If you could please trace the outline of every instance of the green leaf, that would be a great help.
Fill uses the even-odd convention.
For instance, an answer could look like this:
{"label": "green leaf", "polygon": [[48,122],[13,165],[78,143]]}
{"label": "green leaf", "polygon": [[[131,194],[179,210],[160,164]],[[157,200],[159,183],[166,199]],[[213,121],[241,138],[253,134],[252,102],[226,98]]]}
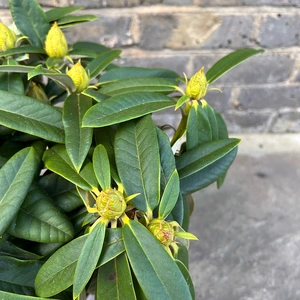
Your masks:
{"label": "green leaf", "polygon": [[9,256],[13,257],[17,259],[26,260],[38,260],[42,257],[34,253],[30,252],[18,247],[11,242],[9,241],[5,241],[4,243],[0,244],[0,256]]}
{"label": "green leaf", "polygon": [[47,18],[49,23],[55,21],[56,21],[67,15],[71,14],[71,13],[84,8],[85,7],[79,6],[69,6],[67,7],[59,7],[51,9],[45,12],[45,14]]}
{"label": "green leaf", "polygon": [[105,240],[102,251],[100,257],[100,258],[97,264],[97,267],[101,266],[105,264],[125,251],[124,242],[123,244],[122,229],[120,228],[108,228],[107,230],[106,228]]}
{"label": "green leaf", "polygon": [[142,225],[136,221],[128,220],[123,229],[123,234],[125,247],[132,269],[144,293],[149,300],[164,299],[192,299],[188,286],[181,272],[174,261],[171,257],[151,233]]}
{"label": "green leaf", "polygon": [[69,15],[59,19],[57,23],[62,28],[64,28],[72,26],[86,22],[97,20],[97,17],[94,15]]}
{"label": "green leaf", "polygon": [[66,213],[67,213],[80,207],[81,205],[82,207],[82,201],[77,192],[75,188],[71,190],[63,192],[57,195],[52,198],[56,205]]}
{"label": "green leaf", "polygon": [[226,155],[220,159],[210,165],[199,171],[191,175],[180,180],[180,184],[182,193],[186,195],[190,194],[203,188],[209,185],[214,182],[219,178],[224,175],[234,160],[236,156],[237,152],[237,147],[236,147]]}
{"label": "green leaf", "polygon": [[157,134],[159,147],[160,161],[161,168],[160,185],[161,183],[162,190],[164,190],[169,180],[176,168],[175,160],[170,143],[169,136],[161,130],[157,128]]}
{"label": "green leaf", "polygon": [[27,73],[35,69],[35,67],[19,65],[1,65],[0,68],[0,72],[10,72],[23,73]]}
{"label": "green leaf", "polygon": [[193,282],[188,270],[186,266],[179,260],[175,260],[176,263],[181,272],[185,279],[189,288],[192,299],[195,299],[195,292]]}
{"label": "green leaf", "polygon": [[9,0],[10,10],[14,21],[18,29],[23,35],[28,37],[32,45],[38,47],[43,48],[46,36],[50,28],[50,26],[46,16],[44,12],[36,0]]}
{"label": "green leaf", "polygon": [[36,67],[28,73],[28,80],[29,80],[34,77],[39,75],[43,75],[51,79],[64,89],[65,89],[70,92],[75,92],[76,88],[73,81],[70,76],[67,75],[59,72],[43,68],[41,65],[39,65]]}
{"label": "green leaf", "polygon": [[50,297],[55,295],[66,289],[71,286],[73,282],[74,274],[79,255],[85,242],[87,238],[87,235],[83,235],[73,240],[56,251],[46,262],[42,267],[38,273],[35,280],[35,290],[37,295],[43,297]]}
{"label": "green leaf", "polygon": [[116,134],[115,141],[115,149],[116,163],[120,178],[124,186],[127,195],[139,193],[141,194],[132,199],[133,204],[140,210],[145,212],[153,210],[159,204],[160,190],[159,182],[160,172],[160,164],[158,142],[156,132],[156,127],[152,120],[150,115],[148,115],[135,122],[135,121],[128,122],[122,126],[120,126]]}
{"label": "green leaf", "polygon": [[[44,297],[50,297],[57,294],[71,286],[73,284],[75,268],[80,254],[87,237],[87,234],[73,240],[56,251],[46,262],[39,271],[35,281],[35,287],[37,295]],[[107,229],[106,231],[105,240],[100,258],[97,264],[97,267],[106,263],[124,251],[124,246],[122,236],[122,230],[120,229]]]}
{"label": "green leaf", "polygon": [[185,94],[186,95],[181,96],[178,100],[176,104],[175,109],[176,110],[180,107],[186,102],[190,99],[190,96]]}
{"label": "green leaf", "polygon": [[206,112],[205,104],[200,105],[196,102],[194,102],[191,108],[188,116],[186,132],[186,144],[187,150],[193,149],[201,144],[212,141],[212,130],[210,122]]}
{"label": "green leaf", "polygon": [[0,236],[3,234],[13,219],[16,215],[25,198],[27,192],[30,186],[32,180],[37,169],[37,163],[35,155],[35,152],[33,148],[24,148],[24,149],[15,154],[12,158],[10,158],[0,170],[0,183],[1,181],[0,190]]}
{"label": "green leaf", "polygon": [[158,212],[159,218],[165,219],[168,216],[175,206],[179,195],[179,189],[180,191],[179,182],[179,178],[177,170],[175,170],[169,180],[166,186],[163,194],[161,200],[159,207],[159,214]]}
{"label": "green leaf", "polygon": [[101,101],[105,100],[109,98],[109,96],[99,93],[99,91],[98,90],[94,90],[94,89],[89,88],[87,89],[86,89],[81,93],[93,99],[98,102],[103,102]]}
{"label": "green leaf", "polygon": [[[3,300],[46,300],[46,298],[32,297],[30,296],[18,295],[13,292],[14,293],[3,292],[5,291],[0,291],[0,299]],[[55,300],[54,298],[53,300]]]}
{"label": "green leaf", "polygon": [[[16,55],[21,54],[35,53],[36,54],[46,54],[45,50],[43,48],[32,46],[23,46],[15,48],[14,48],[0,53],[0,57]],[[33,66],[32,69],[34,68]]]}
{"label": "green leaf", "polygon": [[131,78],[127,79],[123,79],[106,84],[102,86],[99,90],[102,94],[110,95],[111,96],[116,96],[132,92],[150,92],[167,93],[174,92],[177,84],[175,80],[160,78]]}
{"label": "green leaf", "polygon": [[[34,290],[34,279],[36,275],[42,264],[41,262],[37,261],[31,261],[19,260],[15,258],[6,256],[0,256],[0,289],[3,291],[19,294],[26,295],[35,295]],[[4,298],[5,300],[8,298]]]}
{"label": "green leaf", "polygon": [[90,77],[92,79],[99,75],[111,62],[117,58],[118,58],[121,53],[121,50],[111,50],[100,54],[87,65],[86,70]]}
{"label": "green leaf", "polygon": [[[214,110],[214,114],[217,122],[218,132],[218,137],[219,139],[223,139],[228,138],[228,133],[227,126],[220,113]],[[226,173],[224,175],[219,178],[218,177],[217,184],[217,188],[220,189],[224,182],[225,181]]]}
{"label": "green leaf", "polygon": [[107,72],[102,76],[101,77],[99,81],[101,83],[115,81],[123,79],[132,78],[145,78],[143,77],[152,78],[157,78],[176,79],[180,77],[178,74],[173,71],[164,69],[141,68],[139,68],[141,67],[121,67],[123,68],[119,68],[113,69]]}
{"label": "green leaf", "polygon": [[68,219],[53,203],[50,197],[36,184],[32,184],[24,201],[17,215],[8,228],[8,232],[13,236],[27,240],[45,243],[53,243],[66,242],[73,238],[74,232],[72,225]]}
{"label": "green leaf", "polygon": [[100,186],[103,190],[110,188],[111,184],[111,180],[110,165],[108,155],[106,150],[104,146],[103,145],[99,145],[94,149],[93,158],[93,165],[94,171]]}
{"label": "green leaf", "polygon": [[78,171],[80,170],[90,148],[92,141],[93,132],[92,128],[82,128],[82,120],[83,116],[88,109],[92,106],[92,102],[91,98],[83,95],[77,94],[72,94],[64,101],[63,114],[63,121],[65,132],[65,139],[66,149],[71,160],[76,170]]}
{"label": "green leaf", "polygon": [[112,97],[106,100],[95,105],[88,110],[83,119],[83,127],[101,127],[115,124],[137,118],[144,115],[170,107],[175,105],[174,101],[168,97],[164,95],[155,93],[141,92],[134,93],[130,93],[118,96]]}
{"label": "green leaf", "polygon": [[206,76],[208,83],[212,83],[231,69],[252,56],[264,52],[264,50],[258,50],[247,48],[243,49],[240,49],[224,57],[217,62],[207,71]]}
{"label": "green leaf", "polygon": [[60,143],[64,143],[64,135],[62,121],[62,113],[55,108],[38,100],[25,96],[15,94],[4,91],[0,91],[0,124],[8,127],[17,130],[52,141]]}
{"label": "green leaf", "polygon": [[97,278],[97,285],[96,298],[97,300],[126,299],[136,299],[135,293],[132,280],[130,267],[125,253],[123,253],[114,259],[99,268]]}
{"label": "green leaf", "polygon": [[177,157],[176,162],[179,175],[181,180],[182,179],[189,176],[197,172],[218,160],[224,156],[228,153],[238,145],[241,139],[230,139],[225,139],[202,144],[188,151]]}
{"label": "green leaf", "polygon": [[82,291],[90,279],[95,269],[102,250],[103,245],[105,236],[106,224],[105,222],[100,221],[93,229],[89,234],[84,244],[79,257],[76,268],[74,276],[73,298],[79,297],[78,296]]}
{"label": "green leaf", "polygon": [[214,141],[219,139],[219,130],[217,121],[214,110],[213,109],[210,105],[207,104],[205,100],[204,99],[205,103],[205,107],[207,116],[211,127],[212,139]]}
{"label": "green leaf", "polygon": [[85,190],[92,190],[93,186],[88,182],[75,170],[71,161],[64,146],[62,145],[57,145],[45,151],[43,158],[46,167],[50,170],[58,174],[64,178]]}

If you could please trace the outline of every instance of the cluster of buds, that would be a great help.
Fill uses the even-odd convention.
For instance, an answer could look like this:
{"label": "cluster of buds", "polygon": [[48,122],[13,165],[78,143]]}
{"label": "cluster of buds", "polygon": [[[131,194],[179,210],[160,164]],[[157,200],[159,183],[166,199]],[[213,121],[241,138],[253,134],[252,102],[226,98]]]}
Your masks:
{"label": "cluster of buds", "polygon": [[205,73],[204,72],[204,67],[202,67],[197,73],[193,75],[187,83],[186,90],[186,94],[190,96],[192,99],[199,100],[203,98],[206,95],[207,91],[208,84]]}
{"label": "cluster of buds", "polygon": [[162,245],[168,247],[174,242],[175,236],[175,232],[171,223],[164,220],[158,219],[154,219],[152,220],[151,220],[147,227],[148,229],[156,238]]}
{"label": "cluster of buds", "polygon": [[126,209],[126,201],[122,193],[112,188],[108,188],[106,189],[101,191],[97,197],[96,200],[96,208],[99,215],[103,218],[109,221],[113,221],[118,219],[118,218],[122,216]]}
{"label": "cluster of buds", "polygon": [[2,52],[6,51],[15,47],[17,41],[17,37],[16,34],[5,25],[0,22],[0,52]]}

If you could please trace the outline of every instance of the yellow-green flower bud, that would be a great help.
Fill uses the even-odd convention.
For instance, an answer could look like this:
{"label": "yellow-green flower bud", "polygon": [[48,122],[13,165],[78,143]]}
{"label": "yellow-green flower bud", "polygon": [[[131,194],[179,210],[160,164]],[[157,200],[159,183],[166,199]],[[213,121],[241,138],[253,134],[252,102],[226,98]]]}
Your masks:
{"label": "yellow-green flower bud", "polygon": [[76,88],[75,92],[80,93],[88,87],[89,83],[89,77],[87,74],[80,61],[78,61],[71,69],[67,71],[67,75],[69,75],[72,79],[74,83]]}
{"label": "yellow-green flower bud", "polygon": [[59,27],[57,23],[55,22],[50,29],[46,37],[45,46],[45,50],[48,56],[52,58],[61,58],[65,57],[68,53],[68,47],[66,39],[63,32],[62,31]]}
{"label": "yellow-green flower bud", "polygon": [[153,219],[148,225],[147,227],[151,233],[155,236],[158,241],[165,246],[169,246],[174,240],[175,236],[175,234],[174,230],[172,226],[169,222],[159,219]]}
{"label": "yellow-green flower bud", "polygon": [[204,67],[202,67],[197,73],[192,76],[187,84],[186,90],[186,94],[190,96],[192,98],[198,100],[202,98],[206,95],[208,84],[205,73],[204,72]]}
{"label": "yellow-green flower bud", "polygon": [[28,96],[38,100],[45,103],[49,103],[49,100],[43,88],[39,85],[34,82],[32,82],[32,83],[26,94]]}
{"label": "yellow-green flower bud", "polygon": [[16,34],[5,25],[4,24],[0,22],[0,52],[3,52],[10,49],[14,48],[17,40],[17,38]]}
{"label": "yellow-green flower bud", "polygon": [[118,219],[125,211],[126,207],[126,202],[122,193],[114,189],[110,188],[109,188],[100,192],[99,196],[96,199],[96,207],[100,216],[110,221]]}

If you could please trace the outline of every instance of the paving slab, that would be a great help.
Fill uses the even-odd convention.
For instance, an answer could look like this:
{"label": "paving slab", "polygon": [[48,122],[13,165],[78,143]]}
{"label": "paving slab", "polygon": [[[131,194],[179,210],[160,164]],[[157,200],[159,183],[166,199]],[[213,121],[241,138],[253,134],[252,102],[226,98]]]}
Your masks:
{"label": "paving slab", "polygon": [[198,237],[199,241],[191,241],[190,252],[190,270],[195,285],[196,299],[215,300],[293,300],[300,299],[300,150],[300,134],[278,135],[251,134],[239,136],[242,140],[238,155],[229,172],[223,187],[219,191],[214,184],[194,194],[195,208],[191,218],[190,231]]}

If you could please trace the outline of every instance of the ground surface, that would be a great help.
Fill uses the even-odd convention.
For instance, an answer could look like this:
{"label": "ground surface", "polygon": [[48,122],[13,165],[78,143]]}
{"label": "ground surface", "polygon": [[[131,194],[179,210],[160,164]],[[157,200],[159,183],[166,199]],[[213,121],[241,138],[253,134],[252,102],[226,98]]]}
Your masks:
{"label": "ground surface", "polygon": [[195,204],[195,210],[191,219],[190,231],[199,238],[199,242],[192,242],[190,248],[190,269],[195,284],[196,294],[196,299],[215,300],[300,300],[300,135],[244,135],[237,157],[229,172],[224,186],[218,191],[214,185],[194,194]]}

